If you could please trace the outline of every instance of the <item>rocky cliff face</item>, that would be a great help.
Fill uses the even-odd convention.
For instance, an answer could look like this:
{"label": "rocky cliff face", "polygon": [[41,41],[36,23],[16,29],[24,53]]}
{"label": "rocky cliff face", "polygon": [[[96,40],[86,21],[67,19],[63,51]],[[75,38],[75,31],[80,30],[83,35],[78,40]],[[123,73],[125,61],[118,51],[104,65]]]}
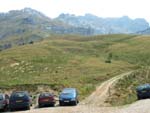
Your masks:
{"label": "rocky cliff face", "polygon": [[10,45],[10,42],[14,44],[20,45],[34,41],[42,40],[43,38],[47,37],[51,34],[74,34],[90,36],[89,35],[105,34],[126,33],[135,33],[142,34],[147,33],[145,34],[150,34],[149,25],[147,21],[141,18],[133,20],[126,16],[119,18],[101,18],[91,14],[86,14],[83,16],[78,16],[67,14],[62,14],[58,17],[54,19],[52,19],[48,17],[43,14],[42,13],[30,8],[24,8],[26,9],[18,10],[14,10],[10,11],[7,13],[0,13],[0,46],[3,45],[4,41],[7,41],[6,45]]}
{"label": "rocky cliff face", "polygon": [[86,35],[90,35],[92,34],[92,30],[88,28],[77,27],[70,25],[66,23],[64,23],[58,20],[54,20],[37,11],[30,8],[24,8],[26,9],[18,10],[13,10],[7,13],[0,13],[0,39],[4,39],[9,38],[14,36],[21,37],[29,37],[29,35],[37,35],[37,37],[45,37],[51,33],[68,34],[75,34]]}

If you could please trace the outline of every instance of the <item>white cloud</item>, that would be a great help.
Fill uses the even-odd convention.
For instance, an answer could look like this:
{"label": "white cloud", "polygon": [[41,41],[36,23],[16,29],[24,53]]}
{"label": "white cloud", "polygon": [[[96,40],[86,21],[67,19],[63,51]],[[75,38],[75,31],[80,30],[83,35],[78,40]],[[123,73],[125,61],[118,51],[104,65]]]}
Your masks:
{"label": "white cloud", "polygon": [[34,9],[36,9],[44,13],[50,17],[55,17],[59,15],[61,13],[70,13],[78,15],[82,15],[86,13],[91,13],[101,17],[119,17],[125,15],[127,15],[132,18],[136,18],[140,17],[141,18],[146,18],[149,22],[150,20],[150,16],[148,12],[150,9],[149,4],[150,4],[149,0],[0,0],[1,4],[0,5],[0,12],[5,12],[14,9],[21,9],[25,7],[30,7]]}

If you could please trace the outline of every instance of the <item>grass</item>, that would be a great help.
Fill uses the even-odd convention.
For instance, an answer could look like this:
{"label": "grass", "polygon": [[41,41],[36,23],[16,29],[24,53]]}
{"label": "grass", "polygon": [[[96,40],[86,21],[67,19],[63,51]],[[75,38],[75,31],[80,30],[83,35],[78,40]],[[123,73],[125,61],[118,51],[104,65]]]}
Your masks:
{"label": "grass", "polygon": [[[28,89],[28,85],[35,86],[32,90],[37,90],[38,85],[45,85],[58,92],[65,87],[76,87],[79,91],[80,95],[80,99],[82,99],[89,95],[95,88],[99,84],[108,79],[121,73],[136,69],[142,66],[149,65],[149,52],[147,49],[149,48],[148,41],[150,41],[150,38],[145,36],[127,35],[120,34],[118,35],[106,35],[86,37],[71,35],[52,35],[48,38],[40,42],[35,43],[31,45],[27,45],[16,47],[9,49],[0,52],[0,86],[4,86],[4,88],[10,88],[19,86],[24,88],[24,87]],[[111,63],[107,63],[105,62],[110,54],[112,54]],[[139,50],[144,50],[140,53]],[[145,54],[145,56],[141,55]]]}

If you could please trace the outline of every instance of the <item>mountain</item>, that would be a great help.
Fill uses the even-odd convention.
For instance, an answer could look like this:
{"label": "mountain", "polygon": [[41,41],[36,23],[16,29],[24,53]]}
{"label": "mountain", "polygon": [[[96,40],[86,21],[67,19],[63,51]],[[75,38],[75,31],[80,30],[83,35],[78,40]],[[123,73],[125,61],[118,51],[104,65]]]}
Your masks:
{"label": "mountain", "polygon": [[129,18],[128,16],[124,16],[119,18],[101,18],[91,14],[86,14],[83,16],[77,16],[69,14],[61,14],[55,19],[77,27],[81,27],[90,28],[94,29],[94,34],[107,34],[124,33],[134,33],[141,30],[146,29],[149,27],[149,23],[144,19],[140,18],[134,19],[135,20]]}
{"label": "mountain", "polygon": [[147,28],[147,29],[140,31],[139,30],[136,34],[146,35],[150,35],[150,28]]}
{"label": "mountain", "polygon": [[73,34],[89,36],[90,35],[105,34],[126,33],[135,33],[138,31],[143,31],[143,29],[145,29],[149,28],[149,24],[143,19],[135,19],[133,20],[126,16],[119,18],[101,18],[91,14],[86,14],[83,16],[77,16],[69,14],[62,14],[60,15],[56,18],[52,19],[46,16],[40,12],[30,8],[25,8],[21,10],[12,10],[7,13],[0,13],[0,50],[10,48],[11,46],[22,45],[30,43],[32,43],[35,41],[39,41],[53,34]]}
{"label": "mountain", "polygon": [[[40,40],[44,38],[49,36],[51,34],[75,34],[86,35],[90,35],[91,32],[92,34],[92,30],[88,28],[76,27],[73,26],[62,22],[58,20],[54,20],[35,10],[30,8],[25,8],[21,10],[14,10],[10,11],[7,13],[0,13],[0,43],[4,42],[2,41],[13,42],[16,44],[22,44],[30,42],[31,40],[35,41]],[[14,40],[16,41],[11,41]]]}

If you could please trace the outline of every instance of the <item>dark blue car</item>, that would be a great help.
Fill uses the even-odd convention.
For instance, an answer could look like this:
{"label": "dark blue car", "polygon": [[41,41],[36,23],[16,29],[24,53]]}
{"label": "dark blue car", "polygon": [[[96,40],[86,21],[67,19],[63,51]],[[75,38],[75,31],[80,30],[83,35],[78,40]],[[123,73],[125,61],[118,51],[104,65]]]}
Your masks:
{"label": "dark blue car", "polygon": [[29,92],[23,91],[19,91],[17,92],[13,92],[10,97],[9,102],[9,106],[11,111],[13,111],[17,109],[24,109],[29,110],[31,105],[32,105],[31,102],[32,104],[31,99],[31,98],[29,94],[27,93]]}
{"label": "dark blue car", "polygon": [[136,90],[137,94],[137,96],[138,100],[143,99],[150,98],[150,84],[144,84],[139,86],[138,86]]}
{"label": "dark blue car", "polygon": [[74,88],[67,88],[63,89],[64,90],[60,93],[59,98],[59,105],[62,106],[66,104],[77,105],[78,101],[79,103],[78,98],[78,93],[76,89]]}

